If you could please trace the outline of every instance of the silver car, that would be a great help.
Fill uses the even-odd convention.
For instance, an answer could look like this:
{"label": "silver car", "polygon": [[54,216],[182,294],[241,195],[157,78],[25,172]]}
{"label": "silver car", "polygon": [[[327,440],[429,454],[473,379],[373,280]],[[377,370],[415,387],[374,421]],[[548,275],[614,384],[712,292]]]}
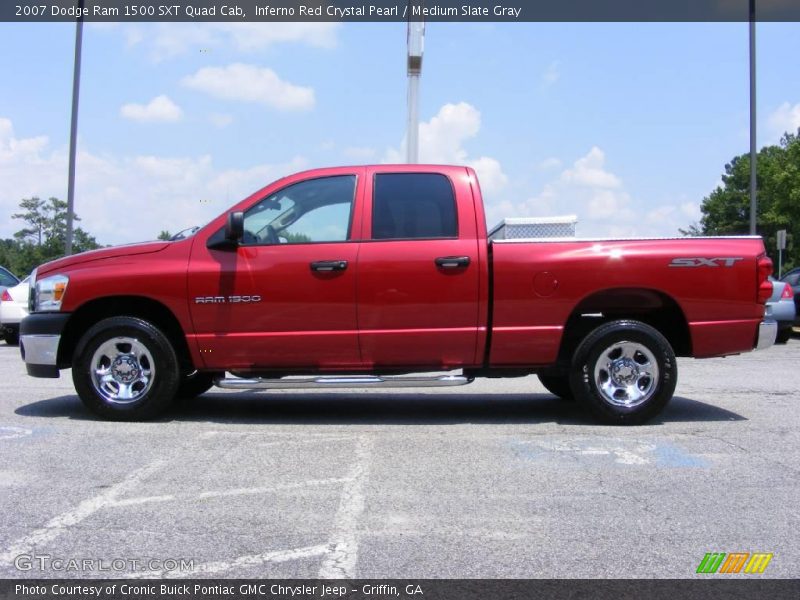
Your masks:
{"label": "silver car", "polygon": [[773,293],[766,305],[765,316],[778,322],[778,333],[776,339],[776,343],[786,343],[791,337],[796,314],[793,288],[787,283],[770,277],[773,287]]}

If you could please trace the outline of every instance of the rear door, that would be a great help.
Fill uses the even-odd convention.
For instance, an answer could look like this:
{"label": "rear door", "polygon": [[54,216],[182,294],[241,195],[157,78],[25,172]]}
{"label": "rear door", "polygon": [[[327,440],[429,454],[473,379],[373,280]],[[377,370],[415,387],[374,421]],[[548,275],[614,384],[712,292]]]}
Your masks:
{"label": "rear door", "polygon": [[198,348],[207,368],[288,370],[308,368],[337,370],[360,367],[356,313],[356,273],[361,221],[356,218],[356,200],[363,191],[363,169],[331,171],[324,176],[288,181],[279,189],[269,191],[244,209],[244,239],[236,249],[209,249],[205,240],[198,239],[193,247],[188,283],[191,314]]}
{"label": "rear door", "polygon": [[367,368],[398,367],[444,369],[476,364],[480,270],[475,214],[466,168],[454,168],[441,171],[434,167],[373,167],[367,169],[363,222],[364,239],[359,253],[358,300],[359,334],[362,358]]}

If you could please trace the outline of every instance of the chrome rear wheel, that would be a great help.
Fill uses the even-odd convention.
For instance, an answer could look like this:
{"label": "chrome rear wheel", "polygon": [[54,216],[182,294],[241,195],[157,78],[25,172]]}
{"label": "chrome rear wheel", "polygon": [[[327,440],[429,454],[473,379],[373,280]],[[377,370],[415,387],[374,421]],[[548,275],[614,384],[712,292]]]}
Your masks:
{"label": "chrome rear wheel", "polygon": [[628,320],[619,320],[606,323],[593,330],[581,341],[573,355],[570,373],[570,387],[579,401],[586,405],[601,422],[612,424],[639,424],[651,419],[663,409],[672,397],[677,380],[677,363],[670,343],[658,330],[640,321]]}
{"label": "chrome rear wheel", "polygon": [[655,356],[645,345],[635,342],[623,341],[612,344],[602,352],[594,370],[595,384],[605,400],[614,405],[625,407],[635,407],[647,401],[656,392],[659,370]]}

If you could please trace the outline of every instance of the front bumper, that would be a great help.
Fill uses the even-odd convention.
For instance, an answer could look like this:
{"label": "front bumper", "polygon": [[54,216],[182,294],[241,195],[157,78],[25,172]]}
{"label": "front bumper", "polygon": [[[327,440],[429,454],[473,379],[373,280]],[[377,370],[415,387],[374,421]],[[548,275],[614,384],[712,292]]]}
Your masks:
{"label": "front bumper", "polygon": [[760,350],[771,347],[774,343],[777,335],[778,325],[776,321],[772,320],[765,320],[760,323],[759,326],[756,342],[755,349]]}
{"label": "front bumper", "polygon": [[58,357],[58,351],[62,333],[69,318],[69,313],[35,313],[24,318],[20,324],[19,346],[21,355],[25,363],[28,375],[43,378],[59,378]]}

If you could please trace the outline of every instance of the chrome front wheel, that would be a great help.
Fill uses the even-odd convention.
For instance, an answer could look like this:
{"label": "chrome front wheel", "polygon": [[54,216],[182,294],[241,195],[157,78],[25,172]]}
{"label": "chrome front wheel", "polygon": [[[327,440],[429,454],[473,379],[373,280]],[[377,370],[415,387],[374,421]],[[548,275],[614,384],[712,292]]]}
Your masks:
{"label": "chrome front wheel", "polygon": [[97,393],[111,403],[126,404],[138,401],[151,389],[156,373],[156,367],[151,353],[138,339],[122,336],[113,338],[100,345],[94,353],[91,360],[92,370],[92,382]]}
{"label": "chrome front wheel", "polygon": [[117,420],[142,420],[154,417],[168,407],[175,397],[179,384],[181,370],[177,355],[168,337],[152,323],[136,317],[120,316],[103,319],[91,327],[79,341],[73,357],[72,368],[73,381],[83,403],[94,412],[106,418]]}

